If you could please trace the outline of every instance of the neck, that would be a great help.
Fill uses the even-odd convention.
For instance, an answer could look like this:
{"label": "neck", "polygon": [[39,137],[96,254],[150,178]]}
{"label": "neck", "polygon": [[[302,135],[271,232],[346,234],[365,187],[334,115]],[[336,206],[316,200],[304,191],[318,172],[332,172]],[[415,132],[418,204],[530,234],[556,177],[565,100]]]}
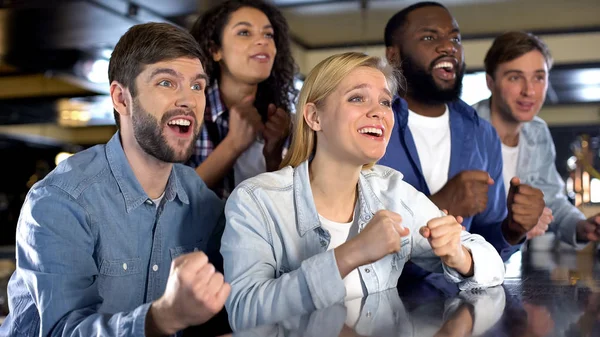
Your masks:
{"label": "neck", "polygon": [[225,74],[222,74],[219,80],[219,86],[221,97],[223,101],[227,108],[230,108],[236,105],[240,102],[246,97],[251,95],[256,96],[258,84],[249,84],[241,82]]}
{"label": "neck", "polygon": [[173,165],[172,163],[166,163],[146,153],[139,145],[133,136],[127,137],[121,133],[121,141],[125,155],[136,178],[150,199],[155,199],[161,196],[165,190]]}
{"label": "neck", "polygon": [[357,185],[362,167],[351,166],[346,163],[329,159],[322,156],[318,156],[318,151],[309,167],[311,188],[314,200],[318,213],[329,220],[337,222],[348,222],[352,220],[357,196]]}
{"label": "neck", "polygon": [[503,118],[503,115],[491,100],[490,113],[490,120],[492,124],[496,130],[501,141],[504,145],[514,147],[518,145],[519,139],[519,134],[522,127],[522,123],[516,121]]}
{"label": "neck", "polygon": [[446,104],[440,103],[442,104],[426,104],[418,101],[408,95],[407,94],[406,99],[409,109],[420,115],[427,117],[439,117],[443,115],[446,110]]}

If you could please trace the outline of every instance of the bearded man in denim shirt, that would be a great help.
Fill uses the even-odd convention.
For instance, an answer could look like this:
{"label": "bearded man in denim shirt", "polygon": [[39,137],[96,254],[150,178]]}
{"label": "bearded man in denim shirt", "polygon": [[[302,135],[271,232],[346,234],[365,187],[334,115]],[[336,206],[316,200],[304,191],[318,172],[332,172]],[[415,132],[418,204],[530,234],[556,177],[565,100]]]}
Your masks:
{"label": "bearded man in denim shirt", "polygon": [[529,238],[540,235],[549,229],[556,234],[558,239],[579,249],[590,241],[598,241],[600,237],[600,213],[588,219],[566,198],[564,183],[555,166],[556,153],[552,137],[546,123],[537,116],[544,102],[548,86],[548,75],[552,65],[552,57],[545,43],[534,35],[523,32],[507,32],[497,37],[485,56],[486,82],[492,94],[490,99],[483,100],[473,106],[482,118],[490,121],[495,128],[502,142],[503,172],[505,182],[515,176],[543,191],[545,200],[547,206],[540,221]]}
{"label": "bearded man in denim shirt", "polygon": [[[379,163],[393,168],[403,173],[405,180],[427,196],[441,209],[446,209],[450,214],[464,217],[463,224],[469,232],[481,235],[496,248],[504,260],[508,259],[522,244],[528,231],[536,225],[544,207],[543,195],[540,190],[520,183],[516,178],[509,187],[512,192],[507,200],[502,179],[502,159],[498,135],[488,122],[479,118],[475,110],[459,99],[462,87],[462,77],[465,71],[464,54],[458,25],[448,10],[441,4],[434,2],[422,2],[410,6],[397,13],[389,20],[385,30],[386,56],[389,62],[402,70],[407,82],[406,89],[399,92],[394,101],[393,108],[396,120],[386,153]],[[413,265],[407,265],[399,283],[421,279],[428,274]]]}
{"label": "bearded man in denim shirt", "polygon": [[199,131],[205,104],[204,90],[208,79],[200,62],[201,52],[192,36],[180,29],[165,23],[149,23],[132,27],[121,37],[112,54],[109,67],[110,90],[118,131],[106,145],[98,145],[75,155],[60,163],[56,169],[30,190],[22,209],[16,235],[17,268],[8,286],[10,314],[0,328],[0,336],[150,336],[171,335],[189,326],[203,323],[220,311],[230,290],[207,256],[217,253],[211,261],[218,264],[218,247],[223,228],[223,204],[192,169],[181,164],[189,158]]}

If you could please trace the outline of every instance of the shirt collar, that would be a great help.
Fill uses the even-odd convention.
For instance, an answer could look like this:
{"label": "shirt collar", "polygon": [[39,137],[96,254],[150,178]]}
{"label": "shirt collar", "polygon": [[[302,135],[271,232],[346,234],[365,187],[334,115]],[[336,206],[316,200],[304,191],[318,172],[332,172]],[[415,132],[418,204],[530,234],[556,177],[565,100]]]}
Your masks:
{"label": "shirt collar", "polygon": [[216,80],[211,86],[207,88],[206,95],[207,101],[208,103],[206,109],[206,113],[210,113],[210,119],[213,123],[217,121],[217,119],[227,111],[227,109],[221,98],[218,82]]}
{"label": "shirt collar", "polygon": [[[117,131],[106,145],[105,150],[109,167],[117,183],[125,201],[126,209],[128,213],[142,204],[149,198],[134,174],[125,155],[120,138],[120,132]],[[169,177],[165,191],[165,198],[169,201],[173,201],[176,196],[184,203],[189,204],[189,199],[178,178],[175,167],[179,164],[175,164]]]}
{"label": "shirt collar", "polygon": [[[451,115],[456,112],[468,118],[472,119],[475,124],[479,126],[479,117],[476,110],[460,99],[447,103],[447,107]],[[398,95],[395,95],[393,100],[392,107],[395,114],[396,119],[396,123],[402,128],[406,126],[408,121],[408,105],[407,101],[402,98]],[[451,122],[452,124],[452,117]]]}
{"label": "shirt collar", "polygon": [[[302,163],[294,169],[293,176],[293,188],[296,210],[296,217],[298,220],[298,229],[300,236],[303,236],[309,231],[322,226],[314,202],[309,176],[309,160]],[[370,171],[363,170],[359,176],[358,189],[358,204],[359,202],[358,213],[354,215],[364,222],[368,222],[377,211],[384,208],[367,181],[366,174]]]}

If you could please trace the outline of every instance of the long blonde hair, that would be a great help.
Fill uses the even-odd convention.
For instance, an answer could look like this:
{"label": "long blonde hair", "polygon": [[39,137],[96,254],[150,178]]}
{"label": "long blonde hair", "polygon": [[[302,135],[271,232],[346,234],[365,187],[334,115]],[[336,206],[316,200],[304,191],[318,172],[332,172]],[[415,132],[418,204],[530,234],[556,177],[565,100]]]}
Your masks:
{"label": "long blonde hair", "polygon": [[[396,94],[401,75],[383,59],[357,52],[348,52],[331,56],[322,61],[310,71],[300,92],[296,111],[296,117],[291,145],[285,157],[282,161],[280,167],[290,166],[296,167],[310,158],[316,148],[316,134],[305,121],[303,114],[306,105],[311,102],[318,107],[322,107],[326,98],[333,92],[339,84],[350,72],[359,67],[368,67],[376,69],[382,72],[387,80],[390,91]],[[370,167],[375,163],[369,163],[364,168]]]}

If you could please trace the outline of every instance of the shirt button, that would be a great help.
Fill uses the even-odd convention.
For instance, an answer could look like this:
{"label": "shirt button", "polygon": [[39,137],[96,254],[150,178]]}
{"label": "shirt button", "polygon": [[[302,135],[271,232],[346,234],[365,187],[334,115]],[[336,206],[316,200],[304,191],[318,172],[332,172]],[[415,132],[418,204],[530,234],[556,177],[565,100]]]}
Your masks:
{"label": "shirt button", "polygon": [[156,265],[153,265],[152,269],[154,272],[158,271],[158,265],[154,264]]}
{"label": "shirt button", "polygon": [[154,203],[149,199],[147,199],[146,202],[146,204],[151,205]]}
{"label": "shirt button", "polygon": [[124,270],[127,270],[128,267],[126,263],[122,263],[124,264],[122,266]]}
{"label": "shirt button", "polygon": [[195,252],[199,251],[198,250],[198,248],[196,247],[192,250]]}
{"label": "shirt button", "polygon": [[365,271],[366,273],[370,273],[370,269],[368,268],[366,268]]}
{"label": "shirt button", "polygon": [[369,310],[366,314],[366,317],[369,318],[372,316],[371,310],[370,312]]}

